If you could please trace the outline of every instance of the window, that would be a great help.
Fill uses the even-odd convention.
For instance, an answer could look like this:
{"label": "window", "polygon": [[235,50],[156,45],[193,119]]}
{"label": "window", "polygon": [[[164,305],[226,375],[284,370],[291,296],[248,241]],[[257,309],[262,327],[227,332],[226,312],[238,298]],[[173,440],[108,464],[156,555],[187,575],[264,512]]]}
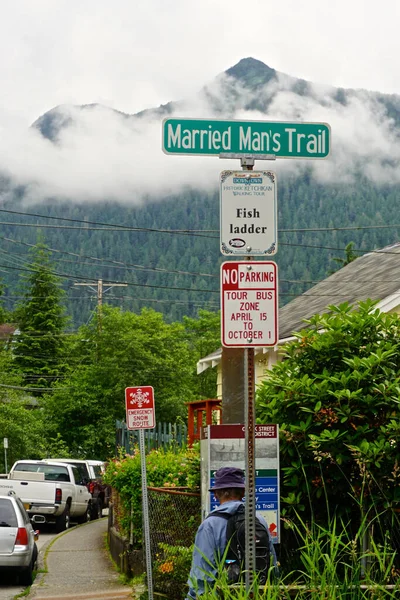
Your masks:
{"label": "window", "polygon": [[62,481],[69,481],[68,469],[66,467],[50,465],[46,465],[42,464],[44,465],[39,465],[38,472],[44,473],[45,477],[45,480],[50,481],[61,481],[60,477],[62,474]]}
{"label": "window", "polygon": [[102,470],[100,465],[93,465],[92,468],[94,473],[94,477],[98,479],[101,479],[102,477]]}
{"label": "window", "polygon": [[18,523],[17,518],[14,507],[11,500],[4,498],[0,498],[0,527],[18,527]]}
{"label": "window", "polygon": [[17,464],[14,470],[16,471],[29,472],[38,472],[38,466],[35,464],[29,464],[19,463],[21,464]]}
{"label": "window", "polygon": [[65,481],[70,481],[67,467],[59,466],[55,466],[42,463],[21,463],[15,466],[15,471],[44,473],[45,479],[47,481],[55,481],[59,480],[59,475],[63,474],[64,478],[62,479]]}
{"label": "window", "polygon": [[79,478],[80,481],[84,480],[89,481],[90,477],[86,464],[82,463],[73,462],[69,463],[74,466],[77,470],[79,474],[78,478]]}
{"label": "window", "polygon": [[25,524],[28,525],[30,524],[30,520],[28,515],[21,501],[17,496],[15,499],[15,500],[19,508]]}

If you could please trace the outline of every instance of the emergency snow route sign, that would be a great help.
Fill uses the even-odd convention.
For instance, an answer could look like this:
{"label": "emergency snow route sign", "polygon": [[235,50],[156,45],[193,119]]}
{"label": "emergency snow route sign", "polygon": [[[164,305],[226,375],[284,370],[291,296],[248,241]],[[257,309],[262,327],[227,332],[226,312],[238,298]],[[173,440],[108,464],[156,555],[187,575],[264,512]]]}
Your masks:
{"label": "emergency snow route sign", "polygon": [[221,329],[221,337],[222,345],[226,347],[260,347],[275,346],[278,342],[278,289],[277,264],[272,261],[228,261],[221,264],[221,308],[222,312]]}
{"label": "emergency snow route sign", "polygon": [[154,390],[152,386],[142,386],[140,387],[129,387],[125,389],[126,417],[127,430],[147,429],[154,428],[155,424]]}
{"label": "emergency snow route sign", "polygon": [[274,255],[277,251],[277,195],[276,174],[271,171],[223,171],[220,175],[220,210],[221,254],[227,255]]}

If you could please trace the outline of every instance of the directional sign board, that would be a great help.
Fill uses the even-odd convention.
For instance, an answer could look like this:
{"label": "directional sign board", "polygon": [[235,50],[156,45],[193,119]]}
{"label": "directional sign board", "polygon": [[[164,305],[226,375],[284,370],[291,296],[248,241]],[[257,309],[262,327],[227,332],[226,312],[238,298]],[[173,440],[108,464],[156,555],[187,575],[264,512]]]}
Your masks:
{"label": "directional sign board", "polygon": [[222,345],[226,347],[256,347],[275,346],[278,341],[278,295],[277,266],[275,262],[269,261],[244,261],[240,262],[228,261],[221,264],[221,304],[222,314],[221,331]]}
{"label": "directional sign board", "polygon": [[330,126],[325,123],[302,123],[259,121],[247,121],[170,118],[163,121],[163,151],[168,154],[218,155],[232,153],[246,155],[271,155],[281,158],[326,158],[330,150]]}
{"label": "directional sign board", "polygon": [[[219,425],[209,425],[201,430],[200,452],[201,457],[202,497],[202,508],[205,515],[219,506],[219,502],[214,493],[209,491],[215,483],[215,471],[222,467],[234,467],[245,469],[245,454],[247,450],[245,438],[245,427],[240,424],[223,424]],[[279,459],[279,425],[267,424],[257,424],[255,428],[255,508],[265,519],[269,526],[272,539],[274,543],[280,543],[280,533],[279,529],[280,519]]]}
{"label": "directional sign board", "polygon": [[126,417],[127,430],[147,429],[156,427],[155,426],[154,390],[152,386],[144,386],[140,387],[129,387],[125,389]]}
{"label": "directional sign board", "polygon": [[270,171],[223,171],[220,176],[220,215],[221,253],[225,255],[274,255],[277,250],[277,209],[276,174]]}

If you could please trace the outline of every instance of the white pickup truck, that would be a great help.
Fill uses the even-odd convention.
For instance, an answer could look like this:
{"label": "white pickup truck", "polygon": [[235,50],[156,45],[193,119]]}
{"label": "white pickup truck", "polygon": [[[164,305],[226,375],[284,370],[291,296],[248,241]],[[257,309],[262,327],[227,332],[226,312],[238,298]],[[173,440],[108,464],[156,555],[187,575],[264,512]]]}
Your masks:
{"label": "white pickup truck", "polygon": [[111,487],[102,482],[102,477],[105,467],[103,461],[95,460],[89,460],[65,458],[53,458],[51,459],[43,459],[44,462],[53,462],[68,463],[77,468],[80,475],[80,479],[86,483],[87,488],[91,494],[92,498],[92,513],[91,517],[93,520],[102,517],[103,508],[108,508],[111,494]]}
{"label": "white pickup truck", "polygon": [[70,520],[82,523],[90,519],[92,512],[91,504],[92,498],[85,484],[81,482],[78,470],[70,464],[29,460],[21,460],[14,464],[6,480],[0,478],[0,492],[8,492],[12,490],[20,497],[33,523],[55,523],[56,532],[60,532],[69,528]]}

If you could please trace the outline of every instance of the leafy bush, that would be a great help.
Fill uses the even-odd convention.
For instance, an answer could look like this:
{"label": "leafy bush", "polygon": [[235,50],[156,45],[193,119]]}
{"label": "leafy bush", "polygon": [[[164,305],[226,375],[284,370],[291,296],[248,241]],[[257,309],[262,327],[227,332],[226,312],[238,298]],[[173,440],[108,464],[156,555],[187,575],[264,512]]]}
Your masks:
{"label": "leafy bush", "polygon": [[317,315],[307,321],[309,328],[295,334],[296,340],[285,348],[283,361],[273,368],[258,392],[258,417],[261,422],[280,423],[280,457],[282,469],[282,514],[291,515],[299,511],[328,523],[329,515],[354,516],[356,529],[364,513],[372,508],[378,512],[396,507],[400,501],[400,414],[399,407],[400,385],[400,321],[397,315],[382,314],[371,301],[361,303],[356,311],[347,304],[329,307],[331,314]]}
{"label": "leafy bush", "polygon": [[183,597],[186,588],[186,584],[190,570],[193,550],[193,543],[190,547],[182,546],[174,546],[162,543],[158,545],[159,549],[153,564],[153,575],[154,589],[162,590],[163,594],[167,594],[169,598],[178,598],[182,595]]}
{"label": "leafy bush", "polygon": [[[140,544],[142,527],[142,490],[141,463],[139,451],[135,451],[132,455],[120,456],[108,464],[104,479],[119,494],[120,504],[119,525],[123,534],[129,535],[132,522],[134,537]],[[198,446],[194,448],[174,451],[170,450],[153,450],[146,457],[147,485],[151,487],[183,487],[194,488],[200,486],[200,459]]]}

